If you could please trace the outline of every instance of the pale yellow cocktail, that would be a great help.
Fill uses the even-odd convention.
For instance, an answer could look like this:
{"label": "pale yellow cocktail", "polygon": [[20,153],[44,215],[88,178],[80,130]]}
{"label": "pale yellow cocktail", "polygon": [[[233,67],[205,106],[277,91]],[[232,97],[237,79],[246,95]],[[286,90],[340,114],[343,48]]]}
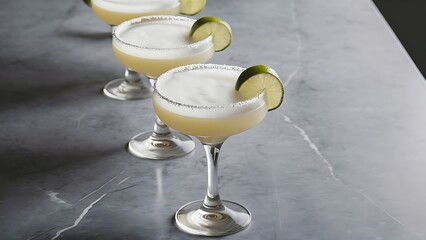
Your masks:
{"label": "pale yellow cocktail", "polygon": [[117,25],[125,21],[138,17],[152,15],[177,15],[180,10],[180,5],[181,5],[179,0],[91,0],[91,6],[94,13],[101,19],[111,25]]}
{"label": "pale yellow cocktail", "polygon": [[[92,10],[97,17],[113,26],[117,26],[127,21],[144,16],[173,16],[179,14],[190,15],[194,15],[202,11],[206,5],[206,0],[83,0]],[[125,78],[116,79],[110,82],[103,88],[103,92],[107,97],[119,100],[132,100],[143,99],[151,97],[151,92],[149,87],[145,85],[138,73],[127,66],[125,73]],[[133,55],[127,53],[130,63],[135,62]],[[146,65],[160,63],[164,63],[153,60],[147,63],[143,63]],[[192,63],[188,58],[180,60],[185,64]],[[151,65],[147,67],[151,70]],[[123,55],[119,53],[117,55]],[[129,65],[134,66],[134,64]]]}
{"label": "pale yellow cocktail", "polygon": [[262,121],[268,111],[266,103],[263,99],[263,93],[252,99],[244,99],[235,88],[236,81],[241,73],[244,69],[235,67],[225,67],[221,68],[213,67],[218,65],[207,64],[196,67],[183,68],[171,74],[167,73],[161,76],[156,84],[153,99],[154,108],[159,118],[170,127],[189,135],[192,135],[207,143],[222,142],[228,137],[250,129]]}
{"label": "pale yellow cocktail", "polygon": [[163,73],[173,68],[184,65],[196,63],[205,63],[213,56],[214,50],[212,36],[198,42],[194,42],[189,33],[195,20],[189,18],[173,16],[151,16],[149,17],[144,17],[132,20],[119,25],[114,31],[113,44],[113,50],[119,61],[132,70],[142,73],[152,78],[156,78]]}

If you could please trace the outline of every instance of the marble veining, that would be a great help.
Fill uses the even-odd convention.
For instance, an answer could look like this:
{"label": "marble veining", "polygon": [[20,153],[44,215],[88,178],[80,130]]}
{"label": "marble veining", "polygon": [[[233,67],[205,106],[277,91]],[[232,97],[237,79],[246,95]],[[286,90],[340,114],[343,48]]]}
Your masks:
{"label": "marble veining", "polygon": [[[77,201],[77,203],[87,198],[97,192],[104,188],[104,187],[114,180],[119,176],[123,174],[127,169],[126,169],[122,171],[117,175],[113,177],[104,183],[99,187],[89,193],[85,195]],[[117,185],[119,185],[118,183]]]}
{"label": "marble veining", "polygon": [[71,204],[70,204],[64,200],[56,196],[59,194],[59,193],[51,191],[45,191],[46,195],[50,197],[48,198],[53,202],[59,203],[60,204],[64,204],[68,206],[71,206]]}
{"label": "marble veining", "polygon": [[306,131],[296,124],[287,116],[280,111],[280,113],[284,119],[284,121],[292,125],[292,127],[293,127],[298,130],[303,139],[308,145],[323,162],[326,166],[328,170],[331,177],[335,180],[339,182],[343,183],[343,181],[335,175],[334,169],[333,166],[327,158],[323,155],[319,149],[311,140],[309,136],[306,132]]}
{"label": "marble veining", "polygon": [[[305,130],[300,127],[296,124],[287,116],[280,112],[286,122],[290,124],[299,131],[300,135],[302,136],[304,141],[306,141],[311,149],[317,154],[320,159],[324,162],[328,169],[330,174],[333,178],[335,180],[343,184],[346,184],[342,180],[335,175],[332,164],[330,162],[320,151],[316,145],[312,142]],[[414,231],[410,230],[410,228],[400,220],[394,216],[387,210],[373,199],[371,196],[367,195],[364,191],[360,190],[354,190],[363,196],[367,200],[385,214],[391,219],[400,225],[410,233],[420,239],[424,240],[424,238],[418,233]],[[280,217],[280,226],[281,224],[281,215]],[[278,212],[280,211],[278,206]],[[278,198],[276,198],[278,203]]]}
{"label": "marble veining", "polygon": [[107,194],[103,194],[97,199],[91,203],[90,204],[90,205],[86,207],[76,220],[74,221],[73,225],[70,226],[59,230],[60,231],[57,231],[55,236],[50,239],[52,240],[56,239],[61,236],[61,234],[69,230],[78,226],[85,216],[94,205],[104,198]]}
{"label": "marble veining", "polygon": [[395,222],[400,225],[408,232],[413,235],[418,239],[422,240],[426,240],[425,239],[422,235],[415,231],[411,229],[410,228],[410,227],[405,224],[400,220],[394,216],[386,209],[378,203],[370,196],[366,194],[363,190],[358,190],[356,191],[360,194],[367,200],[381,211],[391,219]]}
{"label": "marble veining", "polygon": [[288,75],[287,79],[284,83],[285,87],[286,86],[291,82],[301,69],[302,67],[302,59],[301,54],[303,50],[303,46],[302,39],[300,34],[299,27],[297,19],[297,12],[296,1],[298,0],[293,0],[292,3],[292,21],[295,33],[294,35],[296,39],[297,45],[296,51],[297,51],[296,55],[297,57],[296,62],[297,60],[297,64],[294,70]]}
{"label": "marble veining", "polygon": [[[320,159],[324,162],[328,169],[330,174],[333,178],[335,180],[343,184],[345,184],[340,178],[336,177],[333,166],[328,159],[324,157],[324,156],[320,151],[318,147],[312,142],[306,131],[296,124],[287,116],[281,112],[280,113],[286,122],[292,125],[296,129],[298,130],[304,141],[306,141],[311,149],[317,154]],[[373,199],[372,197],[368,195],[362,190],[354,190],[357,192],[391,219],[400,225],[410,233],[417,237],[419,239],[424,240],[424,238],[418,233],[412,230],[405,224],[400,220],[394,216],[387,210]],[[281,216],[280,218],[280,226],[281,224]],[[278,206],[278,211],[280,211],[279,208]],[[278,198],[276,198],[278,203]],[[274,193],[277,194],[277,192]]]}
{"label": "marble veining", "polygon": [[282,204],[280,198],[279,193],[277,189],[278,185],[276,176],[273,176],[272,183],[273,183],[274,191],[274,197],[276,209],[276,212],[278,220],[278,226],[280,226],[276,229],[275,230],[275,239],[280,239],[280,235],[281,237],[283,233],[282,231],[283,223],[282,215],[281,204]]}
{"label": "marble veining", "polygon": [[45,231],[35,234],[35,235],[28,238],[25,240],[31,240],[43,235],[57,228],[60,228],[58,227],[55,227],[51,228]]}
{"label": "marble veining", "polygon": [[118,183],[116,184],[119,185],[123,183],[129,179],[131,178],[129,177],[127,177],[125,178]]}
{"label": "marble veining", "polygon": [[[346,185],[342,180],[335,175],[334,169],[332,165],[328,159],[324,157],[324,156],[319,149],[311,140],[306,131],[296,124],[287,116],[281,112],[280,113],[285,121],[290,124],[296,129],[298,130],[304,141],[306,141],[311,149],[316,153],[320,159],[324,162],[328,169],[330,174],[334,180]],[[418,238],[424,240],[424,238],[418,233],[412,230],[405,224],[400,220],[394,216],[387,210],[373,199],[372,197],[368,195],[362,190],[354,190],[362,196],[386,215],[409,232]],[[280,226],[281,224],[281,217],[280,219]],[[278,206],[278,211],[280,211],[279,208]],[[277,202],[279,201],[277,197]]]}

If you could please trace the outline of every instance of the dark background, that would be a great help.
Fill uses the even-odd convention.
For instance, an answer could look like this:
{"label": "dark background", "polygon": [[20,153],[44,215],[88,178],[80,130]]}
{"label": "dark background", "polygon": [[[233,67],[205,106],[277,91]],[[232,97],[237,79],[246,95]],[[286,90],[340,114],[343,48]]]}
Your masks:
{"label": "dark background", "polygon": [[426,0],[373,0],[399,39],[417,66],[424,77],[426,76]]}

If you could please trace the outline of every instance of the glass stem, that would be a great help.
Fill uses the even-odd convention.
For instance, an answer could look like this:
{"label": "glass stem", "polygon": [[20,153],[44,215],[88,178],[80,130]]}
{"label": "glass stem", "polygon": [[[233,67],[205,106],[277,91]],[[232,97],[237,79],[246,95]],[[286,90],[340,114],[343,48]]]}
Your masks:
{"label": "glass stem", "polygon": [[154,127],[153,136],[154,137],[160,135],[166,135],[171,134],[170,130],[167,125],[164,124],[156,114],[156,119]]}
{"label": "glass stem", "polygon": [[203,208],[206,210],[216,210],[224,208],[221,201],[218,191],[218,173],[217,175],[218,167],[218,159],[221,147],[223,143],[218,144],[203,144],[206,154],[207,158],[208,176],[208,182],[207,193],[203,203]]}
{"label": "glass stem", "polygon": [[139,75],[136,71],[131,70],[130,68],[126,68],[125,73],[125,82],[130,85],[134,85],[140,82],[141,80],[140,76]]}
{"label": "glass stem", "polygon": [[[154,124],[154,129],[153,133],[151,137],[155,137],[154,138],[159,135],[166,135],[171,134],[171,132],[167,125],[164,124],[157,115],[155,115],[156,117],[155,126]],[[152,86],[153,86],[156,80],[155,78],[149,77],[148,78],[151,85]]]}

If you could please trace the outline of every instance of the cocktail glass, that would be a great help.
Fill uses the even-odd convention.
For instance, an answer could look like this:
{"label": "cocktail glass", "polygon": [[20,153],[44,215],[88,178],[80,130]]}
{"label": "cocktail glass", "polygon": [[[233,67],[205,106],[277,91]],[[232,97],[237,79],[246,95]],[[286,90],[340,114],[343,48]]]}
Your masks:
{"label": "cocktail glass", "polygon": [[[181,1],[179,0],[86,0],[91,2],[91,7],[95,15],[112,26],[116,26],[125,21],[138,17],[156,15],[176,15],[180,13]],[[121,100],[135,100],[149,98],[152,94],[152,88],[150,84],[142,80],[140,75],[134,69],[126,68],[124,78],[119,78],[111,81],[103,87],[103,91],[104,95],[110,98]]]}
{"label": "cocktail glass", "polygon": [[102,20],[113,26],[116,26],[125,21],[135,18],[143,16],[156,15],[175,15],[179,14],[180,8],[180,0],[91,0],[91,7],[96,16]]}
{"label": "cocktail glass", "polygon": [[248,226],[251,220],[250,212],[240,204],[229,201],[221,200],[218,190],[218,159],[221,146],[228,137],[250,129],[262,121],[268,111],[264,92],[250,99],[242,99],[234,89],[235,83],[238,77],[244,69],[239,67],[223,65],[207,64],[198,64],[179,67],[169,71],[159,77],[154,87],[153,100],[154,109],[161,120],[171,127],[186,134],[194,136],[200,140],[204,147],[207,157],[208,179],[207,193],[204,199],[188,203],[179,209],[175,215],[176,224],[179,229],[190,234],[208,236],[221,236],[236,233]]}
{"label": "cocktail glass", "polygon": [[[211,59],[214,53],[214,49],[213,40],[211,36],[195,43],[189,36],[190,29],[195,21],[194,19],[177,16],[148,16],[134,19],[124,22],[116,27],[113,34],[113,50],[118,60],[128,67],[144,74],[150,78],[151,82],[155,82],[156,78],[163,73],[173,68],[184,65],[196,63],[204,63]],[[147,132],[139,134],[132,138],[128,145],[129,152],[138,157],[152,159],[163,159],[177,157],[185,155],[192,151],[195,145],[190,137],[177,132],[171,132],[167,126],[157,117],[153,132]]]}

